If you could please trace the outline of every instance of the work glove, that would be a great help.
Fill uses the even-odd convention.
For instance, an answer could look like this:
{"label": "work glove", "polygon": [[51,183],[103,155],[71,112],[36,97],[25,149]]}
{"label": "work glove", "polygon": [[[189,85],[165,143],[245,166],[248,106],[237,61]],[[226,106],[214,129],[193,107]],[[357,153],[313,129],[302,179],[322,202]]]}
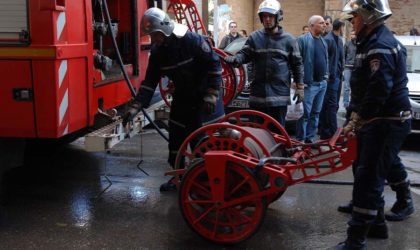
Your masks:
{"label": "work glove", "polygon": [[366,122],[366,120],[362,119],[356,112],[352,112],[350,117],[350,121],[348,123],[343,129],[344,134],[351,136],[354,136],[358,130],[360,130]]}
{"label": "work glove", "polygon": [[303,101],[304,99],[304,85],[302,84],[296,84],[296,88],[295,93],[293,97],[293,100],[296,100],[296,104],[297,104]]}
{"label": "work glove", "polygon": [[126,111],[123,116],[123,120],[122,125],[125,127],[127,124],[128,123],[133,120],[133,119],[140,111],[142,107],[141,103],[135,100],[131,102],[126,110]]}
{"label": "work glove", "polygon": [[215,112],[217,100],[219,93],[219,91],[212,89],[208,89],[207,92],[203,98],[204,104],[204,111],[209,114],[211,114]]}
{"label": "work glove", "polygon": [[236,57],[234,56],[227,56],[222,59],[227,63],[231,65],[235,65],[234,66],[238,65],[238,62]]}

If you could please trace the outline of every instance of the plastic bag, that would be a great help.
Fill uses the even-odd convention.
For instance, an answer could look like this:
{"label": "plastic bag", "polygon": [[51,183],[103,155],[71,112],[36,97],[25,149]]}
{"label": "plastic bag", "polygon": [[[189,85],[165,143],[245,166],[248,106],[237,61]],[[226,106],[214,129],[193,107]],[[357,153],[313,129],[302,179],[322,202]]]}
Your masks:
{"label": "plastic bag", "polygon": [[286,120],[290,121],[291,120],[297,120],[303,116],[304,112],[303,107],[303,103],[296,104],[296,101],[293,100],[293,97],[295,93],[295,89],[291,89],[291,95],[292,103],[286,107],[288,108],[287,109]]}

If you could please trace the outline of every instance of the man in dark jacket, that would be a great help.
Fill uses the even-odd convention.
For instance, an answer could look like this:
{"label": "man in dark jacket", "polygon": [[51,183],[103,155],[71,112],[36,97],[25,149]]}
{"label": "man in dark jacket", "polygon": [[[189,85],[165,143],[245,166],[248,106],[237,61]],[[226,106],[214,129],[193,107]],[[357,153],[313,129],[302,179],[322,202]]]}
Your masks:
{"label": "man in dark jacket", "polygon": [[271,116],[285,126],[285,118],[287,111],[287,105],[291,104],[290,95],[291,80],[290,71],[293,73],[293,78],[297,88],[295,97],[300,103],[303,99],[304,92],[303,79],[303,68],[302,61],[296,39],[288,33],[284,32],[282,27],[277,24],[283,19],[280,3],[275,0],[264,0],[259,7],[258,14],[262,23],[264,28],[254,32],[249,36],[243,49],[234,56],[225,58],[225,61],[236,66],[247,63],[252,61],[254,66],[254,80],[251,85],[250,96],[249,100],[250,108],[263,112]]}
{"label": "man in dark jacket", "polygon": [[[150,8],[145,13],[141,22],[142,33],[151,35],[152,46],[145,78],[134,101],[125,116],[127,120],[134,116],[141,108],[148,106],[158,83],[162,76],[166,76],[173,81],[175,88],[171,105],[169,124],[169,164],[174,167],[178,150],[187,136],[207,122],[216,121],[224,116],[223,103],[219,93],[222,69],[219,58],[205,38],[195,33],[189,32],[187,27],[171,21],[166,13],[157,8]],[[161,191],[175,190],[176,186],[170,181],[161,185]]]}
{"label": "man in dark jacket", "polygon": [[410,133],[411,121],[411,108],[408,96],[406,65],[406,48],[396,40],[391,31],[385,26],[384,21],[392,14],[387,0],[374,0],[370,1],[358,0],[351,0],[346,5],[343,10],[353,15],[351,22],[357,36],[357,46],[355,63],[350,82],[352,92],[350,106],[352,113],[350,122],[344,129],[345,133],[356,134],[358,142],[357,149],[357,157],[355,161],[355,177],[353,191],[353,210],[351,219],[348,223],[347,238],[345,242],[339,244],[335,249],[366,249],[366,237],[388,238],[387,226],[385,222],[383,193],[385,180],[387,176],[392,189],[397,192],[397,201],[391,209],[392,213],[390,218],[396,219],[411,214],[414,210],[406,172],[398,154],[406,136]]}
{"label": "man in dark jacket", "polygon": [[333,21],[333,30],[324,37],[328,45],[329,67],[329,78],[320,116],[318,132],[320,136],[320,139],[328,139],[333,136],[337,129],[337,114],[339,102],[339,97],[341,90],[341,83],[344,66],[344,44],[342,37],[345,25],[339,18]]}
{"label": "man in dark jacket", "polygon": [[225,36],[223,38],[220,43],[219,47],[220,49],[224,49],[231,43],[235,40],[242,37],[237,31],[237,23],[235,22],[230,22],[229,25],[229,34],[228,34]]}
{"label": "man in dark jacket", "polygon": [[311,32],[299,36],[297,40],[299,45],[299,49],[301,53],[304,67],[304,92],[305,97],[303,104],[304,113],[297,123],[297,139],[307,143],[312,143],[315,138],[319,120],[319,116],[327,86],[327,81],[329,73],[328,65],[328,47],[326,42],[322,35],[326,27],[323,17],[318,15],[314,15],[309,18],[308,23]]}
{"label": "man in dark jacket", "polygon": [[347,111],[350,101],[350,81],[351,73],[354,67],[355,56],[356,52],[356,36],[354,31],[352,31],[350,35],[350,40],[346,43],[345,48],[345,63],[343,75],[343,104]]}

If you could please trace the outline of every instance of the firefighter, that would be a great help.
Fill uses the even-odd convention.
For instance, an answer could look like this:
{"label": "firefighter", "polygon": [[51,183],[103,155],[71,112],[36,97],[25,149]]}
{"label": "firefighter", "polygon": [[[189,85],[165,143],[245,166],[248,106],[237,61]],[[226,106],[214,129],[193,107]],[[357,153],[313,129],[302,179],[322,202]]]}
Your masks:
{"label": "firefighter", "polygon": [[259,5],[258,14],[261,22],[264,28],[251,33],[242,49],[236,55],[224,58],[226,62],[236,66],[242,65],[252,61],[254,66],[254,78],[251,87],[249,101],[250,108],[263,112],[271,116],[278,121],[284,126],[287,107],[290,103],[290,70],[293,74],[293,78],[297,88],[295,97],[299,103],[302,101],[304,96],[303,73],[303,69],[302,60],[296,40],[291,34],[285,32],[279,23],[283,18],[281,6],[277,0],[265,0]]}
{"label": "firefighter", "polygon": [[[218,55],[212,50],[210,44],[203,36],[189,31],[186,26],[174,22],[160,9],[153,7],[146,11],[141,21],[141,28],[142,34],[151,35],[152,46],[145,78],[141,85],[138,93],[124,117],[126,121],[132,119],[142,107],[147,107],[162,76],[167,76],[173,83],[175,88],[171,105],[169,123],[169,154],[168,163],[174,168],[176,156],[181,145],[188,135],[206,123],[216,121],[224,116],[223,102],[219,94],[222,70]],[[161,185],[160,190],[165,191],[175,190],[176,186],[171,180]]]}
{"label": "firefighter", "polygon": [[385,180],[387,176],[392,188],[397,192],[397,201],[391,209],[395,216],[407,216],[414,211],[405,168],[398,156],[402,143],[411,130],[411,122],[410,103],[408,97],[406,66],[406,49],[395,38],[384,22],[392,13],[389,7],[388,0],[350,0],[345,6],[343,11],[353,15],[351,22],[357,37],[356,59],[350,82],[351,88],[351,100],[349,108],[352,112],[350,121],[344,129],[344,133],[353,133],[357,134],[358,144],[355,178],[353,190],[353,206],[352,217],[348,223],[347,238],[345,242],[339,244],[335,249],[366,249],[366,237],[370,236],[382,238],[388,238],[387,227],[383,210],[384,204],[383,193]]}

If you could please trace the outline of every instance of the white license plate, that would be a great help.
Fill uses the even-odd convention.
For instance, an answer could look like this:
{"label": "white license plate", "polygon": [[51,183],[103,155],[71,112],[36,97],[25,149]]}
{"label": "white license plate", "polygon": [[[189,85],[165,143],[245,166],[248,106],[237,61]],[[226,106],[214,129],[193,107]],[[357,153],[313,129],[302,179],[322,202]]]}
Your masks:
{"label": "white license plate", "polygon": [[232,101],[229,105],[229,107],[240,108],[249,108],[249,103],[247,99],[236,99]]}
{"label": "white license plate", "polygon": [[413,112],[413,118],[417,120],[420,120],[420,112]]}

